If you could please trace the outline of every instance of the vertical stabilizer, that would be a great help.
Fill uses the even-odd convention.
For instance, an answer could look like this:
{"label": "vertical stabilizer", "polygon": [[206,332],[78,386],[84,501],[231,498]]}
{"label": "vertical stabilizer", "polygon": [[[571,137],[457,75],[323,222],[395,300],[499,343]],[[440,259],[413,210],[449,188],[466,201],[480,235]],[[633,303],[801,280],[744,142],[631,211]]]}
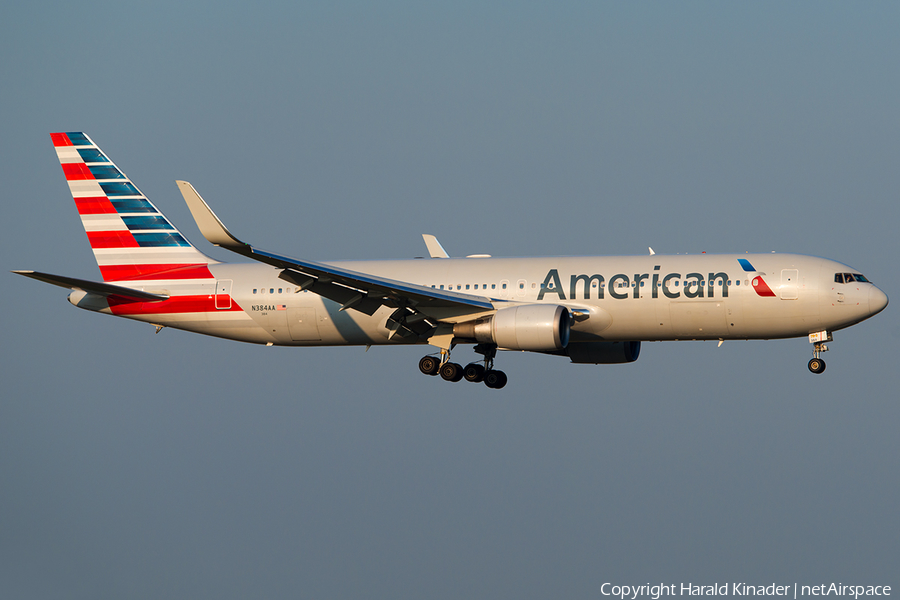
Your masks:
{"label": "vertical stabilizer", "polygon": [[105,281],[144,281],[202,279],[212,279],[208,266],[217,262],[194,248],[186,239],[140,191],[131,181],[83,132],[51,133],[52,141],[102,275]]}

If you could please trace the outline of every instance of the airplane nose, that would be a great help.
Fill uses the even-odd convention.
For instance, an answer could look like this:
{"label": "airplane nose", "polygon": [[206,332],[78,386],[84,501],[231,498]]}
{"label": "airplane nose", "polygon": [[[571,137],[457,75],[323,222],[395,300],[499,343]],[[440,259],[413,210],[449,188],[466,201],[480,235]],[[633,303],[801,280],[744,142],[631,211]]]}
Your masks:
{"label": "airplane nose", "polygon": [[883,291],[873,285],[869,293],[869,310],[871,315],[876,314],[884,309],[888,304],[888,297]]}

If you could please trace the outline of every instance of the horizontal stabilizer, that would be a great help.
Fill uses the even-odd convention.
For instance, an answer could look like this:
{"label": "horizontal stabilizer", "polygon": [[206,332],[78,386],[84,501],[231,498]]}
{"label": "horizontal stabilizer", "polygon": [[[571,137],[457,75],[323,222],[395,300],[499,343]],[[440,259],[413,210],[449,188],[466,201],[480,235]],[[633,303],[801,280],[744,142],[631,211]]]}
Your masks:
{"label": "horizontal stabilizer", "polygon": [[114,296],[135,301],[160,301],[167,300],[170,296],[159,294],[155,294],[120,286],[39,272],[26,270],[15,270],[11,272],[61,287],[74,290],[79,290],[107,297]]}

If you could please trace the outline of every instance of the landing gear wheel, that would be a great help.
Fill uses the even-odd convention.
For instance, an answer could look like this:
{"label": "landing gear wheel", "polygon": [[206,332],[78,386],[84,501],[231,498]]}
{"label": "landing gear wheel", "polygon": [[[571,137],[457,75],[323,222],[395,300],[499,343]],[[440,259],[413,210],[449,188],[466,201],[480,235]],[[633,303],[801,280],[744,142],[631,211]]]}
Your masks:
{"label": "landing gear wheel", "polygon": [[503,371],[495,370],[487,370],[484,375],[484,382],[487,387],[493,389],[500,389],[504,387],[508,380],[506,375]]}
{"label": "landing gear wheel", "polygon": [[424,374],[433,376],[438,374],[438,371],[440,366],[439,361],[437,358],[430,356],[424,356],[419,362],[419,369]]}
{"label": "landing gear wheel", "polygon": [[457,382],[463,378],[463,369],[459,364],[448,362],[441,366],[439,372],[441,377],[446,381]]}
{"label": "landing gear wheel", "polygon": [[467,381],[477,383],[483,381],[486,372],[485,367],[477,363],[471,363],[464,368],[464,377]]}
{"label": "landing gear wheel", "polygon": [[813,373],[818,374],[822,373],[826,367],[825,361],[819,358],[814,358],[809,361],[808,366],[809,370]]}

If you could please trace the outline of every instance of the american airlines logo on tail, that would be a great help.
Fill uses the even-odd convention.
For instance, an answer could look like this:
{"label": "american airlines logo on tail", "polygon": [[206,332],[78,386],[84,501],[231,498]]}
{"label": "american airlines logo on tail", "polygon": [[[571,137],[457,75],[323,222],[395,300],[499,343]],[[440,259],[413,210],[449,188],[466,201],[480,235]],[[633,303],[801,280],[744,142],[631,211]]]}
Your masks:
{"label": "american airlines logo on tail", "polygon": [[212,278],[208,265],[216,262],[195,249],[140,191],[120,169],[82,132],[50,134],[52,141],[102,275],[105,281]]}

